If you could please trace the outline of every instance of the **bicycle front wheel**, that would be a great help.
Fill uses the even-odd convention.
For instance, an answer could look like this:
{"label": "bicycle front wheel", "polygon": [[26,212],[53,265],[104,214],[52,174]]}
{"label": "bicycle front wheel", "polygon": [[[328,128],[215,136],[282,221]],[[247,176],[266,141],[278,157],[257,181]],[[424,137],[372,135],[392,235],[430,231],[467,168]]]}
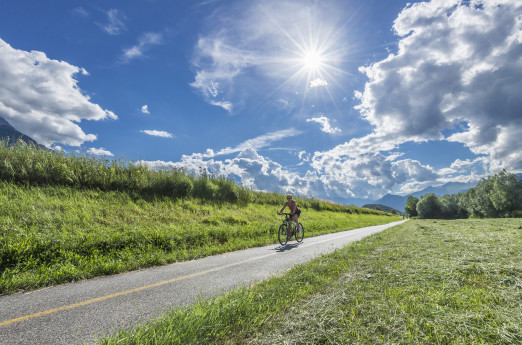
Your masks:
{"label": "bicycle front wheel", "polygon": [[280,244],[283,246],[287,244],[288,238],[287,234],[288,224],[284,223],[279,227],[278,235],[278,239]]}
{"label": "bicycle front wheel", "polygon": [[304,237],[304,228],[302,224],[300,223],[299,222],[299,226],[297,229],[296,227],[295,238],[298,243],[301,243],[303,241]]}

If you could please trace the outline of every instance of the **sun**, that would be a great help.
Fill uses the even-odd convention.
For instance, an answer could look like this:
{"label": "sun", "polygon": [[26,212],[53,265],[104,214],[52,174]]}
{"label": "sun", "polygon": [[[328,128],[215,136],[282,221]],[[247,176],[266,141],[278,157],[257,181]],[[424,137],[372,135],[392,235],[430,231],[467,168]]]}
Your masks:
{"label": "sun", "polygon": [[305,70],[310,73],[316,72],[320,70],[324,63],[324,56],[322,55],[317,51],[307,51],[302,57],[302,62],[304,70]]}

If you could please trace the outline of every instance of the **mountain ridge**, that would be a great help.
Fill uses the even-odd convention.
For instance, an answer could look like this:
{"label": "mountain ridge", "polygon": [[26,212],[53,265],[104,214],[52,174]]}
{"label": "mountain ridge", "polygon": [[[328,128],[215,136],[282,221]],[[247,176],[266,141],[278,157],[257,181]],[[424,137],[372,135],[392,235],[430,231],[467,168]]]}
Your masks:
{"label": "mountain ridge", "polygon": [[8,145],[13,145],[20,140],[24,141],[27,144],[33,144],[42,147],[39,143],[30,137],[22,133],[17,130],[6,120],[0,116],[0,140],[8,139]]}

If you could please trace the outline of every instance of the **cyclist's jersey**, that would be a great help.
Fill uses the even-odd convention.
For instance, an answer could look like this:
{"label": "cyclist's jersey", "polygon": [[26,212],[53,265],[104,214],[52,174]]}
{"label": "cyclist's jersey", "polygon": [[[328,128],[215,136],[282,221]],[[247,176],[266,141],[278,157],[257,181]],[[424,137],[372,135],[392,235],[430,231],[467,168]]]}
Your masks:
{"label": "cyclist's jersey", "polygon": [[[289,209],[290,209],[291,213],[295,213],[296,212],[298,208],[297,206],[297,202],[296,201],[293,205],[291,204],[288,205]],[[295,207],[292,207],[293,206]]]}

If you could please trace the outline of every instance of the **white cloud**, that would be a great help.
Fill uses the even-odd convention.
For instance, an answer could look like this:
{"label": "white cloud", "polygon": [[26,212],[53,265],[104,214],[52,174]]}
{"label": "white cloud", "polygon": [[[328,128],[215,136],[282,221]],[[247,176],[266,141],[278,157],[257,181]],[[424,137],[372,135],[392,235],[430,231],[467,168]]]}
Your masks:
{"label": "white cloud", "polygon": [[[511,171],[522,171],[522,153],[519,142],[522,132],[522,5],[519,1],[508,0],[490,1],[473,1],[468,4],[455,0],[416,3],[403,9],[393,26],[400,38],[398,52],[361,70],[369,79],[363,91],[354,93],[361,103],[357,108],[374,128],[373,132],[361,138],[355,138],[328,151],[314,153],[310,164],[324,183],[326,190],[346,189],[348,195],[375,197],[387,191],[403,193],[415,191],[435,182],[474,181],[484,172],[490,174],[505,168]],[[430,140],[445,140],[462,143],[480,157],[468,160],[456,160],[449,168],[436,170],[418,161],[400,158],[403,154],[396,151],[406,142],[424,142]],[[453,134],[444,137],[443,130],[450,130]]]}
{"label": "white cloud", "polygon": [[[322,69],[334,68],[339,59],[338,31],[335,27],[340,15],[331,1],[316,2],[286,1],[250,2],[237,2],[233,4],[227,4],[226,10],[218,7],[208,19],[208,23],[216,23],[201,35],[194,49],[192,64],[196,72],[194,80],[190,85],[198,90],[209,104],[220,106],[226,103],[228,112],[236,112],[245,104],[248,99],[267,94],[266,89],[272,88],[268,93],[277,89],[278,95],[274,95],[274,102],[284,96],[284,92],[295,93],[296,88],[303,90],[328,85],[324,78],[312,78],[305,56],[308,50],[313,49],[313,53],[320,55],[321,61],[316,67]],[[311,42],[321,42],[320,47],[310,47]],[[328,80],[335,73],[324,73]]]}
{"label": "white cloud", "polygon": [[209,149],[206,153],[201,155],[201,157],[209,158],[214,157],[220,155],[224,155],[236,153],[244,151],[248,149],[257,150],[264,148],[270,145],[274,142],[287,138],[300,135],[304,132],[294,129],[287,129],[285,130],[281,130],[265,134],[245,141],[233,148],[228,147],[221,150],[217,152]]}
{"label": "white cloud", "polygon": [[327,81],[320,78],[316,78],[316,79],[310,81],[310,88],[320,87],[324,87],[328,86],[328,85]]}
{"label": "white cloud", "polygon": [[124,49],[123,54],[121,58],[123,62],[127,62],[133,59],[138,58],[143,56],[145,52],[155,45],[163,44],[163,35],[160,33],[146,33],[142,34],[138,40],[138,44],[137,44],[130,48]]}
{"label": "white cloud", "polygon": [[144,114],[150,114],[150,112],[148,108],[148,105],[143,105],[141,108],[141,112]]}
{"label": "white cloud", "polygon": [[74,146],[79,146],[86,141],[96,141],[96,135],[84,133],[78,123],[84,120],[118,119],[112,111],[102,109],[99,105],[90,102],[90,97],[81,90],[75,77],[78,73],[85,74],[85,70],[63,61],[49,59],[43,52],[35,51],[29,52],[13,48],[0,38],[0,116],[4,117],[18,130],[28,135],[43,145],[50,146],[54,143],[59,143]]}
{"label": "white cloud", "polygon": [[284,169],[281,165],[267,158],[260,155],[253,149],[248,148],[243,151],[239,152],[235,158],[222,161],[217,161],[213,159],[206,159],[200,155],[196,154],[188,156],[184,154],[180,162],[148,161],[140,161],[136,164],[148,166],[153,169],[184,169],[187,173],[197,175],[203,169],[216,176],[222,176],[236,180],[243,186],[257,190],[287,192],[291,192],[300,195],[307,195],[311,185],[311,179],[300,178],[297,174]]}
{"label": "white cloud", "polygon": [[84,8],[82,7],[78,7],[71,10],[72,13],[81,17],[87,18],[89,16],[89,12]]}
{"label": "white cloud", "polygon": [[114,154],[107,150],[102,147],[98,148],[90,148],[86,151],[89,153],[94,155],[103,156],[114,156]]}
{"label": "white cloud", "polygon": [[[522,171],[522,154],[518,143],[522,133],[522,31],[522,5],[519,0],[473,1],[468,3],[457,0],[435,1],[416,3],[404,9],[395,21],[393,27],[400,39],[398,52],[381,61],[360,69],[369,79],[363,91],[355,93],[361,102],[357,108],[376,130],[372,135],[359,141],[373,143],[369,149],[378,149],[381,143],[398,145],[406,141],[446,140],[463,143],[474,153],[489,156],[489,172],[503,168],[514,171]],[[445,138],[441,132],[446,129],[454,129],[454,123],[467,123],[467,128]]]}
{"label": "white cloud", "polygon": [[246,148],[237,154],[234,158],[222,160],[216,160],[203,154],[183,155],[180,162],[149,161],[141,161],[136,164],[144,165],[157,169],[183,169],[190,174],[199,174],[204,169],[214,175],[234,179],[244,186],[255,190],[289,192],[302,196],[310,196],[337,200],[341,200],[350,197],[363,197],[375,199],[390,191],[393,186],[399,183],[415,181],[431,181],[438,176],[435,171],[428,166],[424,166],[417,161],[407,160],[392,163],[386,160],[384,156],[376,159],[365,159],[337,162],[323,171],[308,171],[302,175],[284,168],[281,164],[261,155],[255,150],[251,148]]}
{"label": "white cloud", "polygon": [[[171,167],[183,167],[196,173],[203,167],[216,174],[237,179],[246,186],[256,189],[287,191],[331,199],[345,198],[349,196],[376,199],[389,192],[411,193],[434,183],[476,181],[484,170],[491,172],[503,168],[522,171],[522,153],[519,142],[522,135],[522,6],[518,0],[465,1],[455,0],[435,0],[409,5],[398,15],[393,27],[398,37],[398,50],[382,60],[359,69],[368,79],[363,90],[353,93],[360,103],[357,108],[372,127],[372,132],[366,136],[353,138],[325,152],[316,152],[310,157],[303,152],[298,155],[301,163],[307,160],[311,169],[302,175],[287,169],[258,152],[265,145],[248,145],[244,142],[236,147],[185,156],[177,163],[168,162]],[[277,59],[255,47],[262,47],[269,52],[279,52],[276,45],[285,46],[275,32],[284,28],[289,37],[295,37],[288,26],[274,25],[287,11],[264,11],[264,7],[256,7],[260,17],[274,18],[263,23],[254,15],[242,16],[251,28],[243,26],[236,21],[201,38],[195,52],[194,66],[197,72],[193,86],[200,89],[208,103],[228,102],[234,108],[243,90],[240,86],[247,71],[275,79],[287,75],[271,63]],[[409,142],[422,142],[446,140],[461,143],[481,157],[456,161],[448,168],[437,169],[420,161],[405,158],[400,145]],[[333,130],[327,117],[321,116],[307,121],[319,123],[326,130]],[[238,154],[232,159],[215,160],[217,155]],[[287,2],[274,4],[274,8],[288,6]],[[311,80],[306,80],[306,86],[311,87]],[[285,96],[278,94],[276,100]]]}
{"label": "white cloud", "polygon": [[225,101],[210,101],[209,103],[213,105],[221,107],[229,112],[232,112],[233,110],[233,105],[231,102]]}
{"label": "white cloud", "polygon": [[107,19],[107,23],[98,23],[98,26],[104,31],[110,35],[118,35],[126,28],[124,22],[126,20],[126,16],[120,11],[116,9],[111,9],[106,12]]}
{"label": "white cloud", "polygon": [[167,138],[172,138],[173,136],[172,134],[165,131],[153,130],[141,130],[140,132],[147,134],[147,135],[160,137]]}
{"label": "white cloud", "polygon": [[308,122],[314,122],[318,123],[322,126],[321,131],[331,134],[340,133],[341,131],[339,128],[335,127],[331,127],[330,122],[328,118],[324,116],[319,116],[321,117],[312,118],[305,120]]}

